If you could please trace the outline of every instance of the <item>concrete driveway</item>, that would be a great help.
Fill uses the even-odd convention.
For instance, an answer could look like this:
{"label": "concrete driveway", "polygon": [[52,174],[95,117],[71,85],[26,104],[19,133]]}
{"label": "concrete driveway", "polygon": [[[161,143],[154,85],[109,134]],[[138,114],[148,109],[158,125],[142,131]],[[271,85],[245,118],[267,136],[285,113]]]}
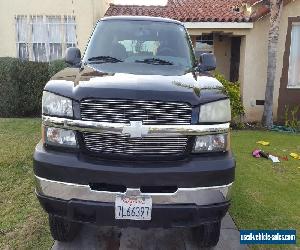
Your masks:
{"label": "concrete driveway", "polygon": [[[70,243],[55,242],[52,248],[54,250],[66,250],[87,249],[91,250],[95,249],[104,250],[115,250],[119,249],[124,250],[130,249],[145,250],[195,250],[200,249],[195,239],[191,235],[189,229],[155,229],[143,230],[132,228],[120,229],[107,227],[103,228],[98,228],[91,225],[85,225],[77,239]],[[238,250],[247,249],[247,247],[239,244],[239,232],[229,214],[227,214],[222,221],[222,229],[219,244],[213,249],[220,250]]]}

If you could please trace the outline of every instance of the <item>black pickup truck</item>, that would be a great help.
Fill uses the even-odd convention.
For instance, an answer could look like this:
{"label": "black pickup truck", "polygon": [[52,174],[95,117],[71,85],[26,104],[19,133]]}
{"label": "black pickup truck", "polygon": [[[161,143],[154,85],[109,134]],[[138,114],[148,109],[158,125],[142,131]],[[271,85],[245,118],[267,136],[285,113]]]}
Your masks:
{"label": "black pickup truck", "polygon": [[97,23],[83,57],[78,48],[67,48],[65,61],[72,66],[56,74],[46,85],[44,89],[42,105],[42,139],[36,147],[34,154],[34,170],[36,181],[36,194],[43,208],[49,215],[49,223],[53,238],[60,241],[70,241],[75,237],[82,223],[93,223],[103,226],[134,227],[146,228],[151,227],[190,227],[203,246],[215,246],[219,239],[221,220],[227,212],[230,201],[230,190],[234,180],[235,162],[230,149],[230,102],[218,81],[209,75],[208,71],[215,69],[215,57],[211,54],[201,54],[200,62],[196,62],[192,45],[186,30],[182,23],[170,19],[149,17],[105,17]]}

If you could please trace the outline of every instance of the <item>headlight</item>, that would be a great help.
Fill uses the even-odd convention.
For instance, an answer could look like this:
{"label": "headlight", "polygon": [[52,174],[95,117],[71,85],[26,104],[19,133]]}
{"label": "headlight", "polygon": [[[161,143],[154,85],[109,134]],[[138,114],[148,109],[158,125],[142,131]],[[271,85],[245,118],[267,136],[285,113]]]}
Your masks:
{"label": "headlight", "polygon": [[73,115],[72,100],[68,98],[64,97],[48,92],[44,91],[43,93],[42,104],[42,113],[48,115],[58,116],[69,117],[73,117]]}
{"label": "headlight", "polygon": [[77,142],[75,132],[71,130],[67,130],[58,128],[50,127],[45,127],[44,130],[44,143],[48,145],[55,146],[60,146],[72,148],[76,148],[77,146]]}
{"label": "headlight", "polygon": [[195,138],[195,142],[193,150],[194,153],[216,152],[224,152],[228,150],[229,146],[229,135],[227,134],[215,134],[217,135],[213,135],[197,136]]}
{"label": "headlight", "polygon": [[232,119],[231,118],[230,100],[226,98],[226,100],[222,100],[202,105],[200,108],[199,121],[202,122],[228,122]]}

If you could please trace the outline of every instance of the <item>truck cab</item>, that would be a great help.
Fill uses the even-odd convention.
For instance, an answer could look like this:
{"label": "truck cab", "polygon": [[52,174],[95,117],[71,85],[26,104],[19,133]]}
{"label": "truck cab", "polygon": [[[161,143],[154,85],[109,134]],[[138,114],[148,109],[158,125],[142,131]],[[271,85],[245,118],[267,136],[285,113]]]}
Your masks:
{"label": "truck cab", "polygon": [[43,208],[49,215],[49,224],[53,238],[60,241],[70,241],[76,236],[82,223],[92,223],[102,226],[131,227],[147,228],[152,227],[189,227],[205,247],[215,246],[219,240],[220,224],[230,205],[230,190],[234,180],[235,162],[230,147],[230,122],[231,118],[230,103],[219,82],[208,73],[215,68],[215,57],[211,54],[202,54],[200,62],[196,61],[190,39],[183,24],[177,21],[165,18],[147,17],[116,16],[103,18],[97,22],[83,57],[78,48],[67,48],[65,61],[71,66],[54,75],[44,88],[42,106],[42,139],[35,148],[34,157],[34,171],[36,182],[36,194]]}

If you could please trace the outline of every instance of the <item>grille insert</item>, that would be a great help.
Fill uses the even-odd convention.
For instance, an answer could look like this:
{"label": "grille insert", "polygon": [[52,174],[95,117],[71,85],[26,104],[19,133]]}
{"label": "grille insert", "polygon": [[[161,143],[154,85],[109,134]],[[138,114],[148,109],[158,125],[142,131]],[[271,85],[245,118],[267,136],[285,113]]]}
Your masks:
{"label": "grille insert", "polygon": [[126,100],[115,100],[103,99],[99,100],[89,99],[81,101],[80,107],[82,120],[119,123],[129,123],[136,120],[141,121],[145,124],[149,125],[162,124],[170,125],[173,124],[191,124],[191,116],[192,110],[190,105],[185,103],[154,101]]}
{"label": "grille insert", "polygon": [[174,137],[168,137],[148,136],[141,138],[130,138],[129,136],[110,133],[83,133],[83,137],[86,149],[90,152],[100,154],[108,154],[131,155],[133,156],[138,155],[146,156],[161,155],[182,155],[186,152],[188,138],[186,136]]}

